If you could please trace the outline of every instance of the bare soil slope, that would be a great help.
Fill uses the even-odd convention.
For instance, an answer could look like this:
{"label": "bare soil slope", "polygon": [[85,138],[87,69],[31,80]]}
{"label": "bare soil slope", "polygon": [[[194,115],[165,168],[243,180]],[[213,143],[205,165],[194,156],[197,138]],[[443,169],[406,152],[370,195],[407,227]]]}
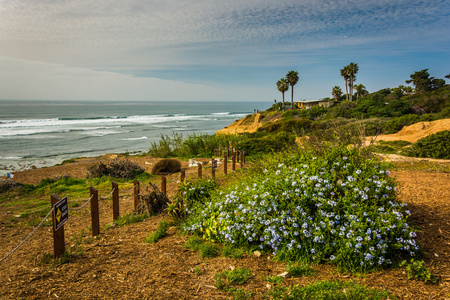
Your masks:
{"label": "bare soil slope", "polygon": [[443,119],[429,122],[420,122],[409,126],[405,126],[402,130],[394,134],[386,135],[381,135],[376,137],[377,140],[391,141],[398,140],[402,140],[407,141],[413,143],[417,141],[422,138],[435,133],[446,130],[450,130],[450,119]]}

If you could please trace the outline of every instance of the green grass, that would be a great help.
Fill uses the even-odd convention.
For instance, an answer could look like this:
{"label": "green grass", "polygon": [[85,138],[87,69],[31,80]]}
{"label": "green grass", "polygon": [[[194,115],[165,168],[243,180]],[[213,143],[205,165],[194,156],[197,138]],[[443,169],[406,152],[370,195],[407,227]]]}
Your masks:
{"label": "green grass", "polygon": [[244,251],[242,248],[238,248],[232,245],[227,244],[223,247],[222,251],[222,255],[225,257],[229,257],[237,259],[239,259],[243,257]]}
{"label": "green grass", "polygon": [[219,273],[214,273],[214,286],[221,290],[229,290],[230,286],[243,284],[249,280],[253,275],[252,271],[248,269],[244,268],[239,268],[232,270],[226,270]]}
{"label": "green grass", "polygon": [[316,274],[315,270],[309,265],[305,263],[297,263],[293,264],[289,263],[287,266],[286,270],[291,276],[295,277],[312,276]]}
{"label": "green grass", "polygon": [[396,299],[394,296],[390,295],[388,291],[382,291],[374,289],[370,289],[365,286],[353,282],[331,281],[319,281],[303,287],[298,286],[282,287],[274,287],[267,295],[275,299],[284,299],[288,300],[317,299],[317,300],[324,299],[334,299],[338,300],[343,299],[356,300],[361,299],[384,299]]}
{"label": "green grass", "polygon": [[199,251],[200,247],[203,243],[204,241],[201,237],[194,235],[193,234],[185,243],[185,248],[190,249],[194,251]]}
{"label": "green grass", "polygon": [[129,225],[135,223],[140,222],[148,218],[149,217],[148,215],[144,213],[145,214],[136,215],[132,213],[131,213],[120,216],[118,219],[114,220],[114,222],[116,225],[121,227]]}
{"label": "green grass", "polygon": [[200,245],[200,249],[199,247],[200,252],[200,256],[203,258],[212,258],[218,256],[220,252],[218,246],[213,243],[208,241]]}
{"label": "green grass", "polygon": [[167,236],[167,229],[170,227],[170,223],[165,220],[161,220],[163,221],[160,221],[157,228],[155,232],[152,233],[145,239],[145,243],[155,243],[166,236]]}

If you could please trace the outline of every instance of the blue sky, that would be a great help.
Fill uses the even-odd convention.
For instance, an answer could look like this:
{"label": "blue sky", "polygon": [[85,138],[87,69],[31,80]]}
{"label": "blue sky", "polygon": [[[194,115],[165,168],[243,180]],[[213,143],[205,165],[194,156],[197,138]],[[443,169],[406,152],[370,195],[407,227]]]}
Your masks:
{"label": "blue sky", "polygon": [[151,100],[268,101],[281,100],[281,95],[276,88],[276,82],[291,70],[299,71],[300,79],[294,90],[295,100],[330,97],[332,87],[338,85],[345,89],[339,70],[352,61],[360,65],[356,83],[363,83],[370,92],[403,84],[412,72],[427,68],[432,76],[441,78],[450,73],[450,1],[446,0],[336,0],[270,0],[230,0],[226,1],[206,0],[130,0],[124,1],[94,0],[0,0],[0,99],[79,100]]}

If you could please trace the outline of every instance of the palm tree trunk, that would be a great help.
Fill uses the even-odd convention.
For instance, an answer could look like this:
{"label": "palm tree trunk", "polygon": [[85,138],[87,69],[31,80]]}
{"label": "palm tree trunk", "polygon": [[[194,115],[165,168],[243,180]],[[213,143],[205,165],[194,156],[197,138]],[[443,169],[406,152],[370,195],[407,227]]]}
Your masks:
{"label": "palm tree trunk", "polygon": [[348,101],[349,100],[348,89],[348,79],[345,78],[346,93],[346,100]]}
{"label": "palm tree trunk", "polygon": [[282,106],[282,111],[285,111],[285,102],[284,91],[282,94],[282,102],[283,108]]}
{"label": "palm tree trunk", "polygon": [[350,76],[349,85],[349,100],[352,101],[353,91],[353,78],[354,77]]}
{"label": "palm tree trunk", "polygon": [[291,89],[291,109],[295,108],[294,107],[294,102],[293,98],[294,92],[294,88],[292,84]]}

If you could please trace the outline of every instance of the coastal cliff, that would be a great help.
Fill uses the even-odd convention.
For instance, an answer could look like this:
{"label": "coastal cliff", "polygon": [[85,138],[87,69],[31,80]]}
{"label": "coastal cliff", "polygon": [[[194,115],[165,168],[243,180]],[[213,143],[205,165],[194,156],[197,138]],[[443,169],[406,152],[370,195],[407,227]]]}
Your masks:
{"label": "coastal cliff", "polygon": [[247,116],[241,119],[236,120],[231,124],[216,132],[218,134],[226,134],[247,133],[251,133],[256,132],[258,128],[262,127],[264,123],[274,122],[280,119],[281,115],[280,113],[263,114],[259,113],[255,113]]}

